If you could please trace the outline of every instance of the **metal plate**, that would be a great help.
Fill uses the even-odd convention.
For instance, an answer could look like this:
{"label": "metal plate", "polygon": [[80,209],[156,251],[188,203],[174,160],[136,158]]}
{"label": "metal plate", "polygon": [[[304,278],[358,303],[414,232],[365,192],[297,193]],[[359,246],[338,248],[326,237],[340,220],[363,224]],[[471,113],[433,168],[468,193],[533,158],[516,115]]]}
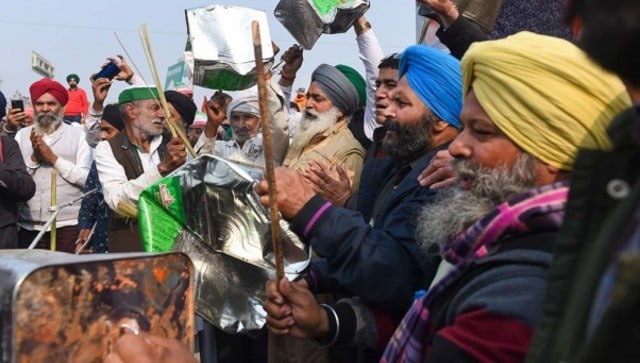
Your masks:
{"label": "metal plate", "polygon": [[[189,254],[196,267],[196,310],[199,315],[218,327],[230,333],[238,333],[263,328],[267,315],[262,308],[262,302],[265,298],[265,280],[275,277],[275,266],[269,212],[259,203],[259,198],[253,190],[256,180],[262,179],[261,170],[251,166],[238,164],[212,155],[202,155],[184,165],[142,193],[138,204],[141,235],[147,251],[162,251],[168,248]],[[309,257],[306,247],[290,229],[286,221],[281,219],[282,245],[285,271],[290,279],[298,278],[305,271]],[[167,199],[173,202],[163,204]]]}
{"label": "metal plate", "polygon": [[301,45],[308,50],[312,49],[316,42],[323,33],[328,34],[343,33],[350,29],[357,19],[367,11],[370,5],[369,0],[351,0],[341,6],[345,8],[339,8],[322,18],[317,9],[310,4],[310,0],[281,0],[276,7],[274,11],[274,15],[278,20],[290,33],[296,40]]}
{"label": "metal plate", "polygon": [[194,324],[194,282],[193,265],[186,255],[179,253],[155,255],[134,253],[130,254],[74,255],[43,250],[2,250],[0,254],[0,288],[1,300],[0,323],[2,330],[0,346],[2,362],[100,362],[109,351],[112,343],[120,334],[124,323],[156,336],[177,338],[193,350]]}
{"label": "metal plate", "polygon": [[239,90],[248,88],[256,84],[254,47],[252,41],[252,21],[258,20],[260,27],[263,61],[267,69],[271,66],[274,56],[266,13],[262,11],[235,6],[217,5],[202,7],[185,10],[189,41],[193,56],[194,84],[212,89]]}

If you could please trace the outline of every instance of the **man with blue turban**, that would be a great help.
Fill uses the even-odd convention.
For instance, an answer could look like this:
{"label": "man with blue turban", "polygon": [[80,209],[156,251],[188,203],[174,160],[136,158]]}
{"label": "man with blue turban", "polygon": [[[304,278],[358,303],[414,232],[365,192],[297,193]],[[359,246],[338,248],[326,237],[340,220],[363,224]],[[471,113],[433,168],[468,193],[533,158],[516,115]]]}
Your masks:
{"label": "man with blue turban", "polygon": [[[440,258],[426,255],[415,240],[416,219],[422,206],[434,197],[435,191],[420,187],[417,178],[436,152],[444,148],[458,135],[460,124],[457,118],[462,106],[462,82],[459,61],[446,53],[421,45],[415,45],[404,50],[400,63],[400,80],[393,92],[392,101],[387,111],[394,116],[384,124],[387,129],[382,145],[389,158],[386,167],[382,167],[368,180],[362,182],[358,195],[357,211],[338,207],[314,192],[298,171],[281,168],[276,170],[277,187],[286,189],[286,193],[278,193],[279,209],[285,218],[290,221],[292,230],[304,241],[310,244],[317,256],[313,259],[306,282],[313,293],[344,292],[360,296],[366,303],[399,319],[409,307],[414,297],[414,291],[429,284],[434,277]],[[267,185],[261,182],[256,189],[262,196],[262,203],[267,203]],[[312,354],[308,353],[303,360],[310,361]]]}
{"label": "man with blue turban", "polygon": [[[523,32],[504,39],[474,43],[462,60],[464,106],[459,115],[464,127],[448,148],[455,161],[453,167],[458,183],[438,192],[437,198],[426,203],[418,219],[417,238],[427,254],[439,254],[452,265],[432,284],[423,285],[427,291],[420,293],[392,335],[386,335],[389,324],[397,324],[397,320],[386,321],[356,300],[340,301],[331,308],[318,307],[302,285],[285,280],[268,282],[266,307],[271,332],[320,339],[330,343],[379,344],[389,339],[380,363],[444,362],[523,362],[535,328],[539,325],[549,266],[557,249],[556,237],[563,237],[560,227],[567,207],[569,176],[588,175],[575,173],[577,150],[584,147],[593,156],[612,147],[606,128],[613,116],[631,105],[621,81],[598,66],[573,44],[558,38]],[[396,281],[389,277],[383,282],[372,276],[387,289]],[[403,104],[402,91],[394,93],[394,104]],[[405,75],[398,86],[398,90],[409,77]],[[390,249],[378,247],[388,255]],[[371,264],[373,253],[366,257]]]}

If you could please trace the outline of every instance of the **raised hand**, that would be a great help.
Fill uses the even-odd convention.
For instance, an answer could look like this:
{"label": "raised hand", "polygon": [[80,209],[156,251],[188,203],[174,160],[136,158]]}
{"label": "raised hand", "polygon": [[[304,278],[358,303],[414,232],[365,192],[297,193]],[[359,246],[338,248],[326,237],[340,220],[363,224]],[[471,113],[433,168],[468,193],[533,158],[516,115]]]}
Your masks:
{"label": "raised hand", "polygon": [[[275,168],[276,190],[276,201],[280,212],[285,218],[290,219],[294,217],[315,194],[311,185],[305,179],[300,172],[292,168],[283,167]],[[253,188],[260,197],[261,204],[268,207],[269,203],[268,186],[267,181],[262,181]]]}
{"label": "raised hand", "polygon": [[207,121],[204,132],[207,137],[211,138],[217,136],[218,129],[221,124],[226,118],[226,101],[223,94],[220,92],[216,92],[211,98],[206,101],[206,106],[205,110],[207,117]]}
{"label": "raised hand", "polygon": [[336,165],[336,172],[332,172],[328,166],[324,162],[317,160],[310,161],[303,173],[304,177],[311,182],[314,191],[337,206],[343,206],[351,195],[351,180],[349,176],[345,164]]}
{"label": "raised hand", "polygon": [[103,109],[104,102],[108,94],[108,92],[113,82],[105,78],[93,79],[93,74],[91,78],[90,76],[91,82],[92,90],[94,98],[93,105],[94,110],[99,111]]}
{"label": "raised hand", "polygon": [[185,145],[183,141],[178,137],[174,137],[167,143],[165,156],[161,163],[158,166],[158,170],[162,176],[165,176],[173,171],[185,163],[187,154]]}
{"label": "raised hand", "polygon": [[30,139],[32,145],[33,153],[31,157],[34,162],[47,163],[45,164],[54,165],[58,157],[44,141],[42,135],[34,129],[31,130]]}
{"label": "raised hand", "polygon": [[422,187],[428,187],[432,189],[440,189],[454,184],[456,180],[451,164],[454,158],[449,152],[448,150],[441,150],[434,156],[427,167],[421,173],[417,179]]}
{"label": "raised hand", "polygon": [[23,109],[15,108],[10,108],[7,114],[7,124],[5,125],[6,129],[10,132],[15,132],[20,126],[24,125],[27,116]]}
{"label": "raised hand", "polygon": [[122,55],[117,55],[117,57],[111,57],[107,58],[109,61],[113,61],[117,64],[121,71],[114,78],[117,80],[125,81],[129,82],[134,75],[133,71],[127,63]]}
{"label": "raised hand", "polygon": [[428,6],[439,16],[443,23],[445,27],[449,27],[459,16],[459,12],[456,6],[452,0],[417,0],[417,2]]}
{"label": "raised hand", "polygon": [[303,51],[301,47],[297,45],[293,45],[283,54],[282,58],[286,64],[282,67],[281,76],[281,81],[287,81],[292,84],[296,76],[297,72],[301,67],[303,62]]}

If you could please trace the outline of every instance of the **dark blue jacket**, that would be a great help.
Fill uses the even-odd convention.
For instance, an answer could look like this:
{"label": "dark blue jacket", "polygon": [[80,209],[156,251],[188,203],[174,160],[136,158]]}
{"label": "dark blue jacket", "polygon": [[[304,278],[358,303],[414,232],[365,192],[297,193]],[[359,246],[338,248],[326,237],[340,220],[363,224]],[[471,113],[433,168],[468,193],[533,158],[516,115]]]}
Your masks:
{"label": "dark blue jacket", "polygon": [[[396,176],[397,171],[388,172],[388,167],[372,168],[366,172],[372,175],[363,174],[358,195],[358,211],[334,206],[329,202],[317,195],[309,201],[292,221],[291,229],[309,243],[320,259],[313,259],[310,274],[311,289],[317,292],[329,291],[334,292],[344,291],[361,297],[368,303],[391,312],[404,313],[411,303],[416,290],[428,285],[434,276],[439,262],[439,257],[425,255],[415,240],[415,222],[424,204],[429,202],[436,192],[418,185],[417,179],[437,150],[428,153],[414,162],[411,170],[388,195],[378,214],[371,219],[371,211],[385,184]],[[360,203],[363,199],[371,203]]]}
{"label": "dark blue jacket", "polygon": [[91,249],[96,253],[104,253],[108,252],[108,210],[104,198],[95,162],[93,162],[84,187],[84,193],[89,192],[97,187],[98,191],[83,198],[79,212],[77,229],[91,229],[95,223],[96,228],[92,237],[86,249]]}

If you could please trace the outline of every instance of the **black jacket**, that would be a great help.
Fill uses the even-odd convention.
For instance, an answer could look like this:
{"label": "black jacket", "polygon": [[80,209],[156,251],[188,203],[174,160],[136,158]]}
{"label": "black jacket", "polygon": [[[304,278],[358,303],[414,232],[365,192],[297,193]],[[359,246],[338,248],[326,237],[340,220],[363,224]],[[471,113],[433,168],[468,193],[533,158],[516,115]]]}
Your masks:
{"label": "black jacket", "polygon": [[[533,340],[527,361],[531,363],[561,362],[640,362],[640,352],[637,348],[640,331],[638,296],[640,276],[637,272],[638,258],[631,253],[622,253],[622,244],[629,241],[628,233],[633,230],[634,215],[640,203],[640,108],[635,107],[620,114],[609,126],[608,131],[613,147],[608,151],[580,149],[574,163],[571,186],[565,218],[556,243],[553,262],[549,271],[546,298],[540,323]],[[616,292],[593,337],[589,340],[586,334],[597,290],[608,267],[613,264],[620,267],[614,285]]]}
{"label": "black jacket", "polygon": [[35,192],[35,184],[32,178],[27,171],[18,144],[13,138],[5,136],[0,136],[0,141],[1,145],[0,150],[0,248],[8,248],[16,245],[17,239],[15,232],[15,226],[17,222],[17,202],[25,202],[32,198]]}

